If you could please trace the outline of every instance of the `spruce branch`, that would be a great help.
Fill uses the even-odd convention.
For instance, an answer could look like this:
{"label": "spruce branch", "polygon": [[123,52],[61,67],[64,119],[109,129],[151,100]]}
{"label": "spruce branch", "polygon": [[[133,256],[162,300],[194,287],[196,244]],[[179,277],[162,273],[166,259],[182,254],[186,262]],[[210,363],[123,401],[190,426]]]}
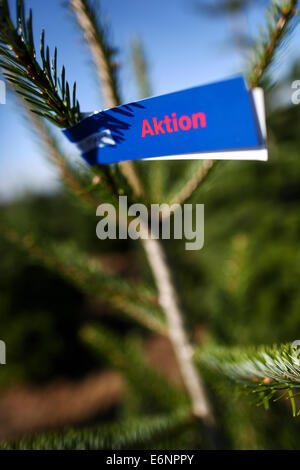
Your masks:
{"label": "spruce branch", "polygon": [[282,44],[284,39],[291,29],[291,22],[297,13],[296,8],[298,0],[281,0],[280,2],[272,0],[269,8],[267,12],[268,22],[267,29],[263,31],[261,37],[257,39],[256,46],[252,52],[248,67],[248,71],[247,75],[250,87],[252,89],[261,85],[265,74],[272,62],[275,54]]}
{"label": "spruce branch", "polygon": [[263,404],[268,408],[270,400],[277,401],[281,398],[285,397],[291,401],[293,415],[296,416],[295,397],[299,394],[292,391],[300,389],[300,367],[298,358],[295,356],[295,352],[290,343],[278,346],[274,345],[273,347],[263,346],[255,348],[237,348],[215,347],[204,350],[199,349],[196,353],[196,359],[198,363],[206,366],[209,370],[214,371],[238,386],[240,390],[252,395],[259,404]]}
{"label": "spruce branch", "polygon": [[45,34],[42,30],[40,49],[40,63],[37,59],[37,55],[34,43],[32,25],[32,11],[29,12],[29,17],[25,18],[24,0],[17,0],[17,22],[16,26],[11,18],[7,0],[0,0],[0,66],[4,71],[4,78],[15,87],[17,93],[30,105],[30,109],[37,114],[47,119],[59,127],[64,128],[72,126],[80,120],[80,107],[76,95],[76,82],[71,88],[65,77],[65,67],[62,67],[60,77],[57,70],[57,49],[55,49],[54,57],[50,59],[50,50],[45,45]]}

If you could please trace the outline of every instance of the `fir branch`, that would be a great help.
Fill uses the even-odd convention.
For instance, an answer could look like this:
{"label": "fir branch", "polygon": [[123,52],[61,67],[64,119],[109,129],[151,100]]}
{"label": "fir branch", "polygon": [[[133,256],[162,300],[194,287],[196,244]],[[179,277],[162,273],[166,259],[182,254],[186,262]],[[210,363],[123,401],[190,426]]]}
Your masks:
{"label": "fir branch", "polygon": [[297,13],[296,8],[298,0],[282,0],[279,2],[273,0],[267,12],[268,22],[268,27],[257,41],[256,46],[253,50],[251,60],[249,61],[247,77],[251,88],[252,89],[261,85],[264,76],[272,62],[276,52],[282,44],[283,40],[291,29],[291,22]]}
{"label": "fir branch", "polygon": [[[295,417],[295,406],[293,389],[300,389],[300,366],[298,360],[295,361],[295,352],[290,344],[270,347],[264,346],[256,348],[237,348],[214,347],[207,350],[198,350],[196,354],[197,361],[211,370],[216,372],[238,386],[240,390],[249,393],[256,397],[256,401],[260,404],[268,405],[270,400],[277,401],[284,396],[290,400],[293,408],[293,414]],[[278,392],[282,393],[278,398]]]}
{"label": "fir branch", "polygon": [[190,415],[186,409],[181,409],[171,414],[163,414],[151,416],[141,416],[137,418],[132,418],[111,424],[103,424],[81,429],[70,429],[63,432],[50,433],[27,437],[18,441],[10,443],[3,443],[0,447],[1,450],[98,450],[102,449],[109,450],[113,450],[145,448],[148,442],[157,441],[162,438],[177,430],[181,430],[190,425]]}
{"label": "fir branch", "polygon": [[65,68],[63,68],[59,79],[57,69],[57,50],[55,50],[54,59],[50,58],[49,47],[45,47],[45,34],[42,30],[40,52],[41,66],[38,61],[33,38],[32,23],[32,10],[26,20],[23,0],[17,0],[17,25],[12,22],[7,0],[0,0],[0,67],[5,71],[4,76],[9,83],[13,85],[16,90],[30,106],[31,111],[45,118],[59,127],[63,128],[70,127],[80,120],[80,110],[79,103],[76,97],[76,83],[72,89],[73,100],[70,99],[70,86],[65,77]]}
{"label": "fir branch", "polygon": [[28,235],[24,236],[17,232],[14,228],[1,225],[1,233],[6,239],[25,251],[34,259],[46,267],[58,273],[82,291],[90,295],[97,297],[109,305],[114,309],[123,313],[140,324],[154,332],[164,335],[166,332],[165,326],[159,308],[157,308],[155,295],[148,287],[122,279],[104,269],[99,262],[95,262],[86,255],[80,252],[73,243],[60,244],[43,241],[37,242],[32,235]]}

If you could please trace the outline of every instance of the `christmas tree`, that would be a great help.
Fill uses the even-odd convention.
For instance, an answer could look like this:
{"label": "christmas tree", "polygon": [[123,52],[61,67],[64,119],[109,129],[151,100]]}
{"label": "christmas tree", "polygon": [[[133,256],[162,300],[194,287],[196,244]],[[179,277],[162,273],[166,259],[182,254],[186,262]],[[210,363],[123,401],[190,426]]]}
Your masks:
{"label": "christmas tree", "polygon": [[[133,449],[256,447],[270,424],[268,420],[256,427],[257,417],[267,412],[255,405],[278,407],[287,397],[292,413],[281,407],[275,417],[279,422],[282,413],[288,421],[297,415],[297,390],[300,385],[300,369],[292,344],[285,339],[297,328],[297,308],[300,298],[293,294],[294,303],[289,306],[286,291],[297,289],[297,282],[290,281],[289,266],[297,240],[295,225],[298,219],[297,210],[285,204],[290,200],[297,201],[299,163],[297,157],[299,110],[295,107],[283,114],[275,111],[268,119],[271,167],[198,160],[190,162],[125,162],[115,165],[75,168],[64,153],[53,127],[64,129],[82,121],[84,115],[77,97],[76,83],[69,84],[65,67],[58,71],[58,50],[52,56],[42,31],[39,53],[34,43],[32,11],[27,18],[23,1],[18,0],[16,21],[12,16],[7,0],[0,0],[0,65],[9,88],[20,99],[19,104],[54,164],[58,168],[66,189],[58,198],[57,205],[73,207],[73,220],[87,225],[85,234],[70,241],[52,227],[45,227],[45,220],[37,221],[35,231],[28,223],[34,212],[29,201],[28,214],[18,225],[14,221],[18,206],[10,207],[1,224],[4,247],[15,246],[20,264],[29,256],[37,266],[62,280],[61,289],[72,288],[78,297],[88,299],[102,315],[90,315],[70,325],[78,355],[83,354],[81,370],[100,369],[111,385],[115,409],[106,419],[93,422],[89,426],[45,433],[2,444],[2,448],[31,449]],[[170,204],[203,201],[210,205],[214,220],[208,221],[206,229],[211,248],[190,257],[176,240],[167,244],[155,239],[142,239],[134,244],[103,242],[103,246],[90,241],[96,207],[103,201],[117,206],[119,196],[126,194],[130,203],[141,202],[147,206],[154,202]],[[117,54],[98,3],[85,0],[69,0],[68,5],[90,50],[100,84],[106,109],[122,104]],[[246,73],[249,89],[260,86],[266,89],[268,100],[272,101],[271,70],[277,52],[293,28],[297,14],[297,0],[272,2],[268,10],[268,26],[253,45]],[[151,95],[146,54],[137,39],[132,45],[132,59],[140,98]],[[69,303],[59,305],[68,324],[73,322]],[[38,331],[53,331],[51,316],[42,317],[44,322]],[[236,429],[254,429],[252,437],[243,441]],[[270,231],[288,232],[283,241],[270,236]],[[282,326],[280,315],[286,307],[291,320]],[[273,340],[270,329],[277,333],[277,346],[267,342]],[[111,267],[106,255],[113,251],[114,257]],[[255,223],[257,217],[266,218],[261,225]],[[243,193],[243,206],[235,203]],[[261,279],[265,284],[263,290],[257,287]],[[270,272],[277,272],[272,285]],[[126,269],[118,268],[125,258]],[[265,447],[270,446],[270,440],[264,437]],[[233,2],[220,2],[227,7]]]}

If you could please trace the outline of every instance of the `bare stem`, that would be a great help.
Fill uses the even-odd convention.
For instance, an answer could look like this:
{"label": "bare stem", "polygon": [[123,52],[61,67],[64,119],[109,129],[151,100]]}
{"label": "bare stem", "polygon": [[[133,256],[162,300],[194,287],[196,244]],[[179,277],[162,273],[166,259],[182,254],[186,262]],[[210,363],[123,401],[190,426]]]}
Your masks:
{"label": "bare stem", "polygon": [[189,198],[191,195],[204,180],[209,173],[215,163],[215,160],[203,160],[203,163],[201,167],[193,176],[171,200],[170,205],[177,204],[183,204],[185,200]]}
{"label": "bare stem", "polygon": [[[211,407],[201,378],[193,362],[193,349],[189,342],[183,322],[182,314],[171,274],[165,254],[160,241],[144,236],[143,245],[156,283],[159,294],[159,302],[166,316],[168,329],[168,335],[173,347],[184,383],[192,402],[193,412],[195,416],[202,419],[206,424],[210,426],[214,425],[214,419]],[[145,225],[144,234],[146,235],[148,229]]]}

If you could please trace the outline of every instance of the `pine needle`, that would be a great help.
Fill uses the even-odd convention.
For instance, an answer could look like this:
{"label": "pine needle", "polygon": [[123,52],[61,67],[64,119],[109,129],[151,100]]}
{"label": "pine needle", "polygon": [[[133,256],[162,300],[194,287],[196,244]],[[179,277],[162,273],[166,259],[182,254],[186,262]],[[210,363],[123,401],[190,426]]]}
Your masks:
{"label": "pine needle", "polygon": [[[40,62],[38,61],[33,38],[32,23],[32,10],[26,20],[23,0],[17,0],[17,22],[15,26],[11,18],[7,0],[0,0],[0,66],[4,71],[4,77],[29,105],[31,110],[61,128],[71,127],[81,119],[79,103],[75,93],[72,106],[69,97],[69,85],[65,78],[65,68],[63,67],[59,80],[57,70],[57,51],[55,50],[54,59],[50,59],[49,47],[45,47],[45,34],[42,30],[40,49]],[[57,88],[57,82],[61,84]]]}

